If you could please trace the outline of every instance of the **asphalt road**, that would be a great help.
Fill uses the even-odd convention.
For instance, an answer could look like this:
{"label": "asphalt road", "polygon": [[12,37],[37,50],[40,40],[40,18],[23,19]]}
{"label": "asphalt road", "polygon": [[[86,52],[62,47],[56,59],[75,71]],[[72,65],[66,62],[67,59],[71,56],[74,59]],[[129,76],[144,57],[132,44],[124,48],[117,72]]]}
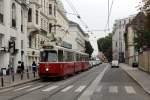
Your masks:
{"label": "asphalt road", "polygon": [[143,91],[143,89],[138,86],[121,68],[117,69],[108,67],[108,64],[103,64],[101,65],[93,68],[87,71],[83,72],[80,73],[74,76],[68,77],[67,79],[63,80],[53,81],[55,80],[47,81],[37,81],[22,85],[2,90],[0,90],[0,100],[89,100],[87,99],[78,99],[81,98],[83,94],[87,95],[90,99],[91,100],[150,100],[150,96]]}
{"label": "asphalt road", "polygon": [[94,91],[96,92],[91,96],[91,100],[150,100],[150,95],[149,95],[146,93],[145,92],[129,75],[128,77],[128,74],[120,68],[109,68],[102,79],[97,88],[98,89]]}
{"label": "asphalt road", "polygon": [[92,82],[96,77],[97,76],[103,71],[106,65],[107,64],[103,64],[103,65],[98,66],[91,69],[87,71],[83,72],[80,73],[74,76],[70,77],[66,78],[68,79],[57,81],[45,81],[47,82],[39,81],[33,82],[23,85],[11,88],[9,88],[4,90],[0,90],[0,100],[73,100],[77,99]]}

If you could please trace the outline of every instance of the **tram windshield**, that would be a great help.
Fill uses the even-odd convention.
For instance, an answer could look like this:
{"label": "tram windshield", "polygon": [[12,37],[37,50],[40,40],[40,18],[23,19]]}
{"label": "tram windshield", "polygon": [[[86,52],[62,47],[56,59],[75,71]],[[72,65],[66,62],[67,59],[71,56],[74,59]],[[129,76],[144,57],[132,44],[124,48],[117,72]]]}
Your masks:
{"label": "tram windshield", "polygon": [[43,51],[45,52],[41,52],[41,61],[44,62],[57,62],[57,57],[58,59],[57,54],[57,52],[55,51]]}

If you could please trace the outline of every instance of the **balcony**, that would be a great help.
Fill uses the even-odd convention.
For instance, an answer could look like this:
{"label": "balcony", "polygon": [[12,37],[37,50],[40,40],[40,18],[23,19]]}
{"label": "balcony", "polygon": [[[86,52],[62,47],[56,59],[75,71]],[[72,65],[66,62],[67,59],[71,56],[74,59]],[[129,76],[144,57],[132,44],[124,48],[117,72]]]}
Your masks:
{"label": "balcony", "polygon": [[29,0],[21,0],[21,3],[25,5],[28,5],[29,4]]}
{"label": "balcony", "polygon": [[35,4],[38,6],[41,6],[41,0],[30,0],[30,3]]}

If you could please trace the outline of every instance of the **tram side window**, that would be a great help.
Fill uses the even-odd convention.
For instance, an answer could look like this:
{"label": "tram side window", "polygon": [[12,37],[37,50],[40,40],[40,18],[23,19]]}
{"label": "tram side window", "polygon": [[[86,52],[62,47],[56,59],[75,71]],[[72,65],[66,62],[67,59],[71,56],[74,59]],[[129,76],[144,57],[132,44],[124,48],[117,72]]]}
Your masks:
{"label": "tram side window", "polygon": [[62,62],[64,57],[63,55],[63,51],[62,50],[58,50],[58,61]]}
{"label": "tram side window", "polygon": [[71,52],[64,52],[64,57],[65,55],[64,60],[65,61],[73,61],[74,60],[73,55],[73,53]]}
{"label": "tram side window", "polygon": [[80,61],[80,55],[78,54],[76,54],[76,61]]}

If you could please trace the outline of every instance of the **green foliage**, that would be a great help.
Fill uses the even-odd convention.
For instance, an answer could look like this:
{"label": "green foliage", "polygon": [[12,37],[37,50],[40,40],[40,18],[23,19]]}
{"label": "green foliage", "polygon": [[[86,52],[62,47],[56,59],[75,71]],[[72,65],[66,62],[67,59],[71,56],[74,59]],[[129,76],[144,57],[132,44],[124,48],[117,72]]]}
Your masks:
{"label": "green foliage", "polygon": [[91,56],[94,50],[92,47],[90,42],[89,41],[85,41],[85,49],[86,47],[85,53],[88,53],[91,58]]}
{"label": "green foliage", "polygon": [[112,34],[110,33],[109,35],[103,38],[98,39],[98,41],[97,42],[99,51],[103,52],[106,57],[107,57],[108,61],[111,61],[112,59]]}
{"label": "green foliage", "polygon": [[137,30],[135,34],[134,43],[135,45],[135,49],[138,50],[141,48],[143,49],[144,46],[147,46],[145,47],[150,48],[150,29],[139,29],[141,30]]}

